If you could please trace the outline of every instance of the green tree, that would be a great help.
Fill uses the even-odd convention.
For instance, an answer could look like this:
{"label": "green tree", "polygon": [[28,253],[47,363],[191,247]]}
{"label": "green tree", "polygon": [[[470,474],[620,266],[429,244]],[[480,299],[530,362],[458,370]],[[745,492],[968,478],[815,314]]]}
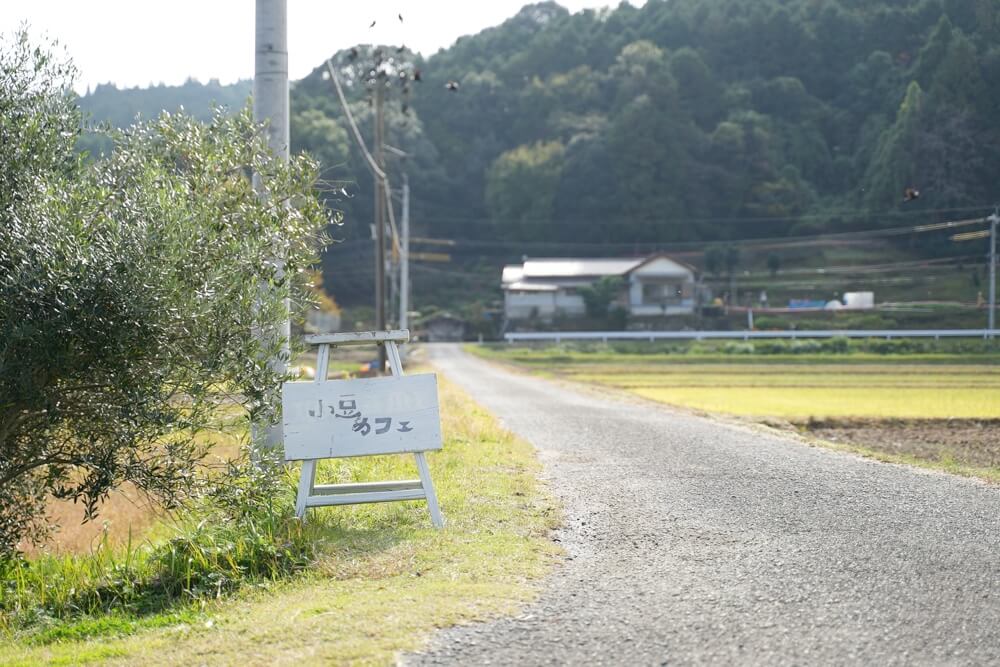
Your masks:
{"label": "green tree", "polygon": [[579,293],[583,299],[587,316],[597,320],[605,320],[611,312],[611,306],[621,293],[624,283],[621,278],[614,276],[605,276],[594,283],[580,288]]}
{"label": "green tree", "polygon": [[307,152],[318,161],[321,168],[326,172],[335,172],[338,167],[346,174],[349,154],[349,143],[347,131],[331,117],[314,108],[293,113],[290,123],[292,129],[291,142],[291,149],[293,153]]}
{"label": "green tree", "polygon": [[882,133],[865,178],[867,184],[865,200],[873,208],[878,210],[892,207],[897,204],[905,187],[914,183],[917,166],[913,158],[920,126],[924,100],[924,92],[916,81],[910,83],[896,117],[895,123]]}
{"label": "green tree", "polygon": [[723,87],[697,51],[687,47],[674,52],[670,58],[670,70],[677,84],[681,106],[702,128],[711,129],[720,120],[724,110]]}
{"label": "green tree", "polygon": [[[252,331],[273,331],[284,316],[284,297],[300,298],[303,274],[327,217],[312,192],[316,164],[300,157],[285,165],[270,154],[248,111],[232,118],[218,113],[207,126],[184,115],[170,115],[115,135],[114,154],[86,165],[73,152],[80,116],[67,93],[72,70],[21,37],[0,53],[0,128],[6,149],[0,163],[0,553],[10,553],[21,539],[38,537],[45,530],[43,504],[48,496],[81,501],[92,518],[102,498],[126,481],[170,506],[186,496],[202,453],[195,434],[215,425],[219,400],[236,401],[250,418],[274,419],[279,378],[265,361],[281,351],[278,337],[257,338]],[[256,196],[249,174],[258,174],[269,197]],[[285,273],[279,273],[273,258],[277,252],[285,257]]]}
{"label": "green tree", "polygon": [[521,238],[533,238],[553,216],[554,202],[562,171],[565,149],[560,142],[553,141],[518,147],[501,155],[489,170],[486,188],[486,199],[498,230],[519,230]]}

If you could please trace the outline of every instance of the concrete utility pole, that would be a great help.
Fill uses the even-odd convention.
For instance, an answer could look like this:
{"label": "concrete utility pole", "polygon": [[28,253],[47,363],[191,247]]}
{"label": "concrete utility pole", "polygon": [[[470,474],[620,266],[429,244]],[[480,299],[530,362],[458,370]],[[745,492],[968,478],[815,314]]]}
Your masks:
{"label": "concrete utility pole", "polygon": [[997,255],[997,234],[998,222],[1000,222],[1000,210],[995,210],[993,215],[989,216],[990,230],[989,271],[988,273],[989,287],[989,305],[988,320],[989,338],[993,338],[993,331],[995,327],[996,301],[996,277]]}
{"label": "concrete utility pole", "polygon": [[267,123],[268,144],[273,152],[284,160],[288,160],[290,139],[289,130],[289,100],[287,34],[287,0],[256,0],[255,53],[255,73],[253,93],[253,107],[254,119],[261,123]]}
{"label": "concrete utility pole", "polygon": [[[385,207],[392,204],[386,198],[383,177],[378,173],[373,174],[375,186],[374,191],[376,242],[375,263],[375,330],[380,331],[386,330],[385,271]],[[374,158],[379,172],[385,173],[384,147],[384,88],[382,78],[376,77],[374,96],[375,113],[374,144]],[[380,375],[385,372],[387,358],[385,346],[381,344],[378,348],[378,371]]]}
{"label": "concrete utility pole", "polygon": [[[290,144],[287,27],[287,0],[256,0],[255,21],[255,71],[253,95],[253,112],[255,122],[266,124],[266,133],[270,149],[283,160],[288,161]],[[285,301],[286,318],[274,334],[282,338],[280,357],[269,361],[273,369],[282,374],[286,372],[289,353],[290,323],[287,315],[289,304]],[[254,427],[253,439],[255,443],[262,443],[269,447],[278,447],[282,441],[282,429],[280,423],[268,427],[262,434],[258,426]],[[279,273],[283,272],[283,258],[277,257],[276,261]],[[257,183],[259,196],[267,197],[267,193],[261,192]],[[266,336],[273,332],[260,332]]]}
{"label": "concrete utility pole", "polygon": [[399,329],[408,329],[409,289],[409,225],[410,221],[409,214],[409,194],[408,175],[405,171],[403,175],[402,198],[401,243],[400,262],[401,266],[400,285],[399,318]]}

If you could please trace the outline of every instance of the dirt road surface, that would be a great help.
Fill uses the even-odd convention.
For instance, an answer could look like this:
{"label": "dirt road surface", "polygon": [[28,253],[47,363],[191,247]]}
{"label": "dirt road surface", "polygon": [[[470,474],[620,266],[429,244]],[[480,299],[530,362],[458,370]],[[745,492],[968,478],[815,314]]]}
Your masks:
{"label": "dirt road surface", "polygon": [[788,438],[510,372],[462,353],[457,346],[436,346],[430,354],[437,367],[539,450],[550,485],[565,507],[565,525],[556,534],[568,557],[544,583],[540,598],[512,618],[442,631],[425,652],[401,657],[402,664],[523,665],[566,664],[652,665],[657,664],[1000,664],[1000,489],[982,482],[873,461],[804,444]]}

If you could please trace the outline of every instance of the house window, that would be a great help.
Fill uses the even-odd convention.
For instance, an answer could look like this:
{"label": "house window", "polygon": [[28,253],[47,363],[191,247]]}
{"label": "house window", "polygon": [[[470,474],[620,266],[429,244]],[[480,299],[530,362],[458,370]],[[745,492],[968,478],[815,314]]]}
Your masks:
{"label": "house window", "polygon": [[663,285],[656,283],[644,283],[642,287],[643,298],[643,302],[648,303],[653,303],[657,302],[661,299],[663,291]]}
{"label": "house window", "polygon": [[652,283],[643,283],[642,289],[643,299],[643,303],[653,305],[674,304],[679,303],[682,297],[682,285],[673,283],[663,283],[656,282]]}

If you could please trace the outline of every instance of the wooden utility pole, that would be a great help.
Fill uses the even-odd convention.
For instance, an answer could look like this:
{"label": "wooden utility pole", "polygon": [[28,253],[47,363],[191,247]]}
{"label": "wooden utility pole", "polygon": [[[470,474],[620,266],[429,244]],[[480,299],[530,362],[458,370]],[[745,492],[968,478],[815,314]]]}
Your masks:
{"label": "wooden utility pole", "polygon": [[[359,77],[371,91],[373,111],[373,132],[374,148],[369,151],[351,112],[332,61],[327,61],[327,77],[332,80],[345,115],[357,143],[373,176],[374,189],[375,295],[375,329],[381,331],[387,330],[387,307],[386,303],[387,283],[385,230],[387,220],[393,229],[394,250],[398,249],[397,235],[391,199],[391,187],[385,171],[385,153],[386,147],[384,109],[385,99],[391,85],[401,85],[404,99],[409,96],[409,81],[419,81],[419,71],[410,72],[411,64],[401,63],[398,58],[383,59],[383,47],[375,46],[371,52],[371,62],[366,59],[362,62]],[[384,372],[386,365],[386,349],[379,347],[379,371]],[[356,48],[347,59],[354,64],[359,54]],[[400,150],[387,147],[392,151],[404,155]]]}

